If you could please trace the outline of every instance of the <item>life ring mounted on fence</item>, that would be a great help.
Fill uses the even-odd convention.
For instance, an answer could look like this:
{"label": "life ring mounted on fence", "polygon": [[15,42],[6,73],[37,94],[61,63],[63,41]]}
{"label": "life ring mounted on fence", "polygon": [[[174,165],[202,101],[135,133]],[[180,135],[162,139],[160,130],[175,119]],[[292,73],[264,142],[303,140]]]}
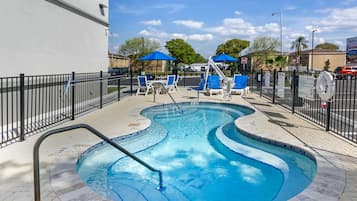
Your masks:
{"label": "life ring mounted on fence", "polygon": [[316,85],[316,89],[317,93],[320,97],[322,101],[329,101],[335,94],[335,81],[332,75],[329,73],[325,71],[321,72],[317,80]]}

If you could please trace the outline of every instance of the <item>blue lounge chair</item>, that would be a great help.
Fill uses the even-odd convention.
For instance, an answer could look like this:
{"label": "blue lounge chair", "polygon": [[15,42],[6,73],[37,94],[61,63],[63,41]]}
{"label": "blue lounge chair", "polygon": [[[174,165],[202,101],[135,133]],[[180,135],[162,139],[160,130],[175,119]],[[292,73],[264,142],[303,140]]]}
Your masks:
{"label": "blue lounge chair", "polygon": [[207,81],[207,89],[211,97],[213,93],[221,93],[222,97],[224,96],[224,92],[222,87],[221,86],[221,81],[219,76],[217,75],[209,75]]}
{"label": "blue lounge chair", "polygon": [[136,95],[144,94],[146,96],[149,92],[151,89],[153,92],[153,89],[151,85],[147,82],[147,77],[145,76],[139,76],[137,77],[138,83],[138,87]]}
{"label": "blue lounge chair", "polygon": [[235,74],[233,80],[233,84],[232,88],[231,88],[229,93],[232,94],[232,92],[239,92],[241,96],[242,96],[249,92],[248,91],[249,89],[247,85],[248,81],[248,76],[246,75],[239,75]]}
{"label": "blue lounge chair", "polygon": [[197,91],[197,99],[199,99],[199,94],[200,92],[205,90],[206,88],[206,82],[203,76],[201,76],[201,80],[199,84],[199,86],[195,87],[191,87],[187,89],[189,90],[193,90]]}
{"label": "blue lounge chair", "polygon": [[201,79],[200,84],[199,82],[199,86],[195,87],[191,87],[191,89],[197,91],[201,91],[205,90],[206,86],[205,87],[206,84],[205,79]]}

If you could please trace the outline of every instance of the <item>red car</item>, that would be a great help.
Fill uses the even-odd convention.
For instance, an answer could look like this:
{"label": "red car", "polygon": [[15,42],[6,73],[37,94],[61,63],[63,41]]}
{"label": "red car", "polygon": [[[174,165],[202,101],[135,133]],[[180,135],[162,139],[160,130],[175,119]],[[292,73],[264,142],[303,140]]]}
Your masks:
{"label": "red car", "polygon": [[338,67],[334,70],[334,74],[335,73],[337,77],[344,77],[348,76],[349,77],[356,76],[357,74],[357,66],[340,66],[342,67]]}

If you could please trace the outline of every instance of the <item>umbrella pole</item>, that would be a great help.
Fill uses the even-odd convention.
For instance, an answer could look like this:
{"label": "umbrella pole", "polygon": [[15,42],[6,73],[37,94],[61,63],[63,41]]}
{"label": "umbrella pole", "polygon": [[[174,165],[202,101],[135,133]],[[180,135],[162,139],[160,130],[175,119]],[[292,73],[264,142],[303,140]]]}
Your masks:
{"label": "umbrella pole", "polygon": [[157,63],[155,71],[156,71],[155,73],[157,77],[157,72],[158,65],[158,61],[157,59]]}

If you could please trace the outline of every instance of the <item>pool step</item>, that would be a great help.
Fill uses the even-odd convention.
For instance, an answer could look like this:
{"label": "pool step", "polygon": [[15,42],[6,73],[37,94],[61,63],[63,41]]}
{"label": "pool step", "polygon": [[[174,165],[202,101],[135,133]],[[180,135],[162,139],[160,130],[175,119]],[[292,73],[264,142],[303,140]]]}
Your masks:
{"label": "pool step", "polygon": [[133,179],[126,177],[114,176],[110,176],[112,177],[108,178],[110,186],[107,187],[111,189],[113,196],[110,196],[110,198],[116,201],[157,201],[189,201],[183,193],[177,189],[171,186],[166,186],[165,184],[165,189],[161,191],[157,190],[157,184],[152,183],[147,181],[141,181]]}

